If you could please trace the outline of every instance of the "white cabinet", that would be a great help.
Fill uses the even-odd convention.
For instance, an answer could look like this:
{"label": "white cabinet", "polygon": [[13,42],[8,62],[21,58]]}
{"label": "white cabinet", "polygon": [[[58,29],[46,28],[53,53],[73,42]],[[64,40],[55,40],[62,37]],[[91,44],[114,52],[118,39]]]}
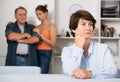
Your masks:
{"label": "white cabinet", "polygon": [[[100,30],[100,42],[108,44],[109,47],[113,55],[114,60],[117,66],[120,67],[120,61],[119,63],[120,59],[120,0],[100,0],[100,27],[101,25]],[[109,32],[106,33],[108,33],[107,35],[103,34],[107,31],[105,30],[104,31],[103,33],[103,29],[105,29],[107,28]]]}
{"label": "white cabinet", "polygon": [[[95,31],[97,34],[91,38],[91,39],[101,43],[106,43],[110,49],[113,55],[113,59],[114,59],[116,65],[120,68],[120,0],[97,0],[97,4],[98,4],[96,9],[97,17],[96,14],[93,14],[93,16],[96,16],[97,23],[96,27],[97,27],[96,31]],[[74,40],[73,37],[58,37],[57,40],[57,45],[55,46],[59,46],[60,50],[61,48],[61,51],[64,46],[68,46],[72,44]],[[57,69],[57,72],[54,73],[62,73],[62,66],[61,68],[62,64],[60,59],[61,57],[59,56],[54,56],[54,67],[53,67],[55,71]],[[105,32],[107,31],[103,31],[102,33],[102,25],[104,25],[108,28],[108,32],[109,31],[107,35],[105,35]],[[59,64],[56,62],[59,62],[61,66],[60,66],[56,65]],[[87,10],[91,12],[90,10],[92,10],[88,8]],[[79,3],[82,4],[82,3],[83,2]],[[89,4],[92,5],[94,4]],[[95,7],[97,6],[92,6]],[[57,68],[55,67],[57,66]]]}
{"label": "white cabinet", "polygon": [[[113,53],[114,56],[118,56],[120,55],[119,50],[119,43],[120,27],[120,0],[101,0],[100,5],[100,14],[101,12],[100,19],[100,27],[101,25],[100,31],[101,29],[100,33],[101,31],[100,35],[101,33],[100,37],[102,43],[103,42],[107,43],[110,48],[112,53]],[[104,29],[109,29],[107,30],[110,32],[106,32],[108,31]],[[104,33],[103,31],[104,30]]]}
{"label": "white cabinet", "polygon": [[0,56],[0,66],[4,66],[5,64],[5,60],[6,56]]}

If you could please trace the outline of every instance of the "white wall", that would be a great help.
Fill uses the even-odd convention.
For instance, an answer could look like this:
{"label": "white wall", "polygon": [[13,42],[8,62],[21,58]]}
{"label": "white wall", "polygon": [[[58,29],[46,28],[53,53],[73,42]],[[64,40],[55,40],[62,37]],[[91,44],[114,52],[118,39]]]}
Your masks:
{"label": "white wall", "polygon": [[35,12],[35,8],[40,4],[44,4],[42,5],[47,4],[48,4],[49,15],[49,19],[53,21],[54,23],[54,0],[0,0],[0,65],[4,65],[5,58],[7,51],[7,45],[5,35],[5,31],[6,25],[8,22],[9,21],[15,21],[14,14],[15,7],[16,8],[20,6],[22,6],[26,8],[28,12],[28,17],[27,21],[32,24],[37,25],[35,24],[39,24],[39,22],[36,17]]}
{"label": "white wall", "polygon": [[69,9],[72,5],[76,4],[80,4],[85,10],[87,10],[93,14],[93,15],[96,19],[97,21],[99,14],[98,16],[98,12],[99,8],[97,7],[99,7],[98,4],[99,1],[97,0],[91,0],[93,1],[89,0],[56,0],[55,3],[55,9],[56,13],[54,14],[56,14],[55,21],[56,19],[56,24],[58,28],[58,33],[60,34],[61,29],[69,30],[68,29],[68,27],[69,23],[68,25],[69,19]]}

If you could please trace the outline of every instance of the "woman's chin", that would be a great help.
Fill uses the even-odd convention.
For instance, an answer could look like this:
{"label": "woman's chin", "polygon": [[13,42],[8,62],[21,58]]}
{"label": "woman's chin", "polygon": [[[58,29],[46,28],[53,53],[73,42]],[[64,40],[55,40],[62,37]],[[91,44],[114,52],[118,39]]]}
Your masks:
{"label": "woman's chin", "polygon": [[91,39],[91,35],[86,35],[85,38],[89,39],[90,37]]}

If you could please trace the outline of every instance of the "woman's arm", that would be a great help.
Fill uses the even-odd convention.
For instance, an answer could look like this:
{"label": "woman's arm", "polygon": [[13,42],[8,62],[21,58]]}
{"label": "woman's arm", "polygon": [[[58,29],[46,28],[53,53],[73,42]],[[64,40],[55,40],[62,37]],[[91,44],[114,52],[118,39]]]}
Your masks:
{"label": "woman's arm", "polygon": [[63,72],[68,75],[72,76],[73,69],[74,70],[80,68],[81,58],[83,53],[83,49],[81,49],[77,47],[73,47],[72,49],[69,47],[65,47],[64,49],[63,47],[62,53],[62,57],[61,55],[62,59],[62,62]]}
{"label": "woman's arm", "polygon": [[[96,62],[93,62],[92,61],[91,66],[92,64],[93,63],[93,66],[92,67],[94,66],[94,70],[93,68],[91,68],[90,68],[93,73],[92,79],[93,78],[103,78],[101,79],[106,78],[114,78],[116,76],[117,70],[112,58],[112,55],[108,47],[106,46],[108,45],[103,44],[99,44],[95,47],[96,55],[95,53],[96,58],[95,56],[96,59],[93,60]],[[99,63],[96,63],[97,62]]]}
{"label": "woman's arm", "polygon": [[43,36],[42,35],[42,40],[46,42],[46,43],[52,47],[54,47],[56,44],[57,32],[56,26],[53,24],[51,24],[50,27],[50,40],[46,38]]}
{"label": "woman's arm", "polygon": [[56,26],[53,24],[51,24],[50,27],[49,32],[50,30],[50,39],[48,39],[42,35],[41,35],[39,30],[36,26],[35,30],[34,28],[33,31],[38,33],[41,37],[42,40],[52,47],[54,47],[56,44],[57,32]]}
{"label": "woman's arm", "polygon": [[108,47],[107,48],[107,49],[105,53],[104,58],[103,69],[102,74],[103,74],[105,78],[112,78],[116,76],[117,70],[117,69],[113,61],[111,52],[110,51]]}

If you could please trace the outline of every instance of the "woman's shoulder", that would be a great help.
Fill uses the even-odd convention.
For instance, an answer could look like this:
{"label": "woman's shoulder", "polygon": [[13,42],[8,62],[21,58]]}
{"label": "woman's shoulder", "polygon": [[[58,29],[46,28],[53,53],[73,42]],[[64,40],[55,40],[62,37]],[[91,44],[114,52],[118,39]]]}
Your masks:
{"label": "woman's shoulder", "polygon": [[57,32],[57,29],[55,24],[54,23],[50,23],[49,30],[54,33]]}
{"label": "woman's shoulder", "polygon": [[[64,53],[71,53],[73,49],[73,45],[69,45],[71,46],[66,46],[62,48],[62,56]],[[71,54],[69,54],[69,55],[70,55]]]}
{"label": "woman's shoulder", "polygon": [[72,44],[72,45],[64,47],[63,46],[63,50],[68,51],[70,51],[74,49],[74,48],[78,48],[74,46],[76,45],[74,44]]}
{"label": "woman's shoulder", "polygon": [[55,28],[56,26],[54,23],[50,23],[50,28]]}
{"label": "woman's shoulder", "polygon": [[104,43],[95,42],[94,45],[95,43],[94,48],[94,49],[101,50],[105,51],[104,50],[106,51],[107,48],[108,50],[108,45]]}
{"label": "woman's shoulder", "polygon": [[41,25],[36,25],[35,28],[39,28],[40,26]]}
{"label": "woman's shoulder", "polygon": [[95,42],[95,44],[96,46],[107,47],[107,44],[103,43]]}

